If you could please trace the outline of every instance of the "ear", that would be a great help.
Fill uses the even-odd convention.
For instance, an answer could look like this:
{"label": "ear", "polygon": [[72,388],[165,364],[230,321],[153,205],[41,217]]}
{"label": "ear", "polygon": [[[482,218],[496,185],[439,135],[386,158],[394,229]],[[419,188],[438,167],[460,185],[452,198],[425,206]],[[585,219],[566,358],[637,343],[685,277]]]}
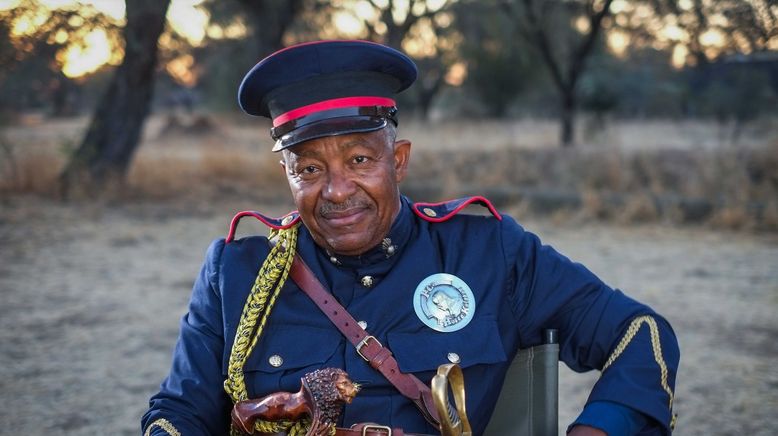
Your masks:
{"label": "ear", "polygon": [[406,174],[410,156],[411,144],[409,140],[402,139],[395,141],[394,147],[394,156],[395,164],[396,182],[399,183],[403,180]]}
{"label": "ear", "polygon": [[284,175],[284,176],[288,176],[287,159],[287,155],[288,151],[284,150],[280,151],[281,158],[279,161],[280,166]]}

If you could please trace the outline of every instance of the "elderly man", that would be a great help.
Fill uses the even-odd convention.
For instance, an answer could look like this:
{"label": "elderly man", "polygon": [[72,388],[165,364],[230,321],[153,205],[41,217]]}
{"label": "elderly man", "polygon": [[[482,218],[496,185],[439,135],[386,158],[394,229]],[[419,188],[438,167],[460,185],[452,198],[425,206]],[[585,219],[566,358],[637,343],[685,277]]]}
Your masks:
{"label": "elderly man", "polygon": [[[561,360],[576,371],[603,371],[578,419],[567,429],[570,435],[671,434],[674,381],[680,353],[671,326],[651,309],[610,288],[580,264],[568,260],[478,196],[439,204],[410,202],[397,188],[407,171],[412,142],[397,138],[395,96],[416,79],[416,67],[408,57],[388,47],[362,41],[325,41],[292,46],[263,59],[246,76],[239,90],[240,105],[247,113],[272,118],[272,135],[298,211],[276,220],[254,212],[242,212],[233,221],[229,236],[212,244],[193,291],[188,313],[183,317],[171,371],[143,418],[145,434],[226,434],[230,428],[230,410],[235,402],[262,397],[277,391],[296,391],[304,374],[323,367],[343,368],[362,388],[340,417],[341,428],[368,421],[409,433],[435,434],[437,422],[425,389],[438,366],[453,361],[464,370],[468,411],[475,435],[485,432],[508,366],[518,349],[541,344],[544,329],[558,329]],[[237,220],[252,215],[271,227],[271,236],[232,240]],[[298,433],[305,429],[298,423],[265,423],[260,431]],[[459,213],[468,203],[482,204],[491,214],[487,216]],[[366,434],[387,434],[376,428]]]}

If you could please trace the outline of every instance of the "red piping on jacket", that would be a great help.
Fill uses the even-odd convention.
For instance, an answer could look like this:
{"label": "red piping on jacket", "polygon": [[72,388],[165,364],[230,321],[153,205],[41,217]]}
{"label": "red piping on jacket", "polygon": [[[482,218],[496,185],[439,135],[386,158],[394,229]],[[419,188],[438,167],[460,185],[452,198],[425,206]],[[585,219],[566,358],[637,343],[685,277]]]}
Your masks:
{"label": "red piping on jacket", "polygon": [[419,208],[424,207],[434,207],[449,203],[456,200],[445,201],[437,203],[414,203],[413,208],[414,213],[426,221],[435,222],[443,222],[447,220],[469,205],[475,202],[482,202],[488,209],[498,220],[502,220],[502,217],[489,200],[481,196],[474,196],[465,200],[451,212],[441,217],[431,217],[426,215],[419,211]]}
{"label": "red piping on jacket", "polygon": [[[285,225],[279,226],[270,221],[265,217],[257,212],[253,211],[242,211],[234,216],[231,222],[228,235],[226,239],[226,243],[233,242],[238,224],[240,219],[246,216],[251,216],[257,219],[269,227],[278,230],[282,230],[287,229],[295,225],[300,219],[299,215],[295,217],[292,221]],[[281,221],[285,218],[293,215],[297,213],[297,211],[293,211],[275,220],[276,221]]]}

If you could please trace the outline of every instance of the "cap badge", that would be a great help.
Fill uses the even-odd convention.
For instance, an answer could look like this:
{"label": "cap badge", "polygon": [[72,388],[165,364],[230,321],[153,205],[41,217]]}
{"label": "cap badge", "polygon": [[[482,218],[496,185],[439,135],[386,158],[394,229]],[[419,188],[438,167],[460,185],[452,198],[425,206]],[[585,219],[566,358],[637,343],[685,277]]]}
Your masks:
{"label": "cap badge", "polygon": [[413,298],[414,308],[418,318],[427,326],[437,331],[444,332],[452,332],[462,329],[472,320],[475,309],[475,300],[471,289],[463,280],[453,275],[445,273],[440,273],[427,276],[417,287]]}

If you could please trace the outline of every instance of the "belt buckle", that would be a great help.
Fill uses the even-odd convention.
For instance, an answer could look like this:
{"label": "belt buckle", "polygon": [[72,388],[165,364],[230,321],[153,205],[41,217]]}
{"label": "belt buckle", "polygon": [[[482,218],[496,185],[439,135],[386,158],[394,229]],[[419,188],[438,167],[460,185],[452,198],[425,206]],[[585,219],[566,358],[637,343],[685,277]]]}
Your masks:
{"label": "belt buckle", "polygon": [[377,431],[385,431],[387,436],[392,436],[392,428],[388,426],[372,424],[365,424],[362,428],[362,436],[367,436],[368,430]]}
{"label": "belt buckle", "polygon": [[[378,344],[380,348],[383,348],[383,346],[374,336],[370,335],[368,335],[363,338],[356,346],[356,351],[360,357],[362,357],[365,361],[369,362],[370,360],[363,353],[362,355],[361,349],[365,346],[366,346],[370,339],[374,341]],[[378,427],[383,427],[381,426],[375,426]]]}

